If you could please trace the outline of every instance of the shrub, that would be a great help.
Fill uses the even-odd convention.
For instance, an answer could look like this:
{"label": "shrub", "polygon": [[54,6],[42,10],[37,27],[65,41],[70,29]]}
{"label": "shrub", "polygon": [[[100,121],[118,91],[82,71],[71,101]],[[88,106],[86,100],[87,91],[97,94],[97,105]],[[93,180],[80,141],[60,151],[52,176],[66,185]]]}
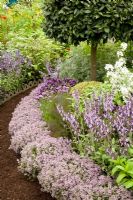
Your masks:
{"label": "shrub", "polygon": [[28,76],[30,76],[30,79],[37,79],[42,78],[44,72],[46,72],[46,62],[52,62],[52,64],[61,56],[63,55],[64,46],[57,42],[53,40],[49,39],[45,36],[41,27],[42,18],[43,18],[41,7],[42,7],[42,1],[40,0],[39,1],[35,1],[29,6],[26,5],[26,1],[18,3],[8,10],[2,9],[2,4],[4,4],[4,1],[0,2],[0,16],[1,22],[0,37],[0,51],[4,50],[13,53],[17,51],[20,51],[23,56],[28,58],[30,59],[32,63],[32,67],[28,72]]}
{"label": "shrub", "polygon": [[21,31],[25,32],[28,35],[34,32],[38,29],[40,29],[41,24],[43,17],[41,7],[41,0],[37,1],[34,1],[34,2],[31,7],[25,5],[20,3],[15,5],[10,9],[8,9],[8,11],[5,9],[3,9],[3,5],[5,2],[6,1],[0,2],[0,12],[2,16],[5,16],[5,20],[1,20],[0,39],[1,43],[2,42],[5,46],[8,40],[9,42],[10,38],[10,33],[12,33],[16,39],[15,34],[18,33],[20,34]]}
{"label": "shrub", "polygon": [[[121,156],[128,156],[128,148],[132,146],[132,136],[133,128],[132,119],[133,105],[132,107],[133,101],[133,97],[127,100],[125,104],[117,106],[114,101],[114,96],[109,93],[98,96],[95,92],[89,96],[88,101],[84,96],[80,95],[79,97],[77,93],[73,94],[74,99],[74,104],[72,104],[73,108],[73,112],[69,113],[64,112],[63,106],[57,105],[57,109],[66,125],[68,126],[70,131],[73,138],[73,148],[80,153],[81,156],[91,156],[97,163],[101,165],[103,169],[110,173],[114,166],[112,163],[111,159],[117,159]],[[130,176],[126,181],[131,179]]]}
{"label": "shrub", "polygon": [[60,76],[63,77],[68,77],[77,79],[78,81],[82,81],[90,78],[89,77],[88,71],[89,72],[88,68],[90,64],[89,62],[90,58],[90,47],[85,43],[80,43],[82,44],[77,47],[73,47],[73,45],[70,49],[70,52],[68,54],[66,58],[63,62],[60,63]]}
{"label": "shrub", "polygon": [[[47,38],[44,34],[41,29],[36,30],[38,31],[32,33],[28,35],[23,31],[16,33],[16,37],[14,37],[14,33],[11,33],[10,36],[10,40],[7,44],[6,47],[8,50],[9,51],[14,51],[18,50],[22,53],[21,54],[29,58],[32,62],[33,66],[33,70],[38,74],[38,72],[42,72],[42,73],[46,72],[46,63],[48,62],[55,63],[56,59],[57,61],[63,53],[64,46],[59,43]],[[36,73],[33,74],[36,76]]]}
{"label": "shrub", "polygon": [[[91,44],[91,68],[90,72],[91,80],[96,80],[96,59],[97,47],[100,42],[107,42],[111,38],[119,39],[129,41],[133,39],[132,20],[133,5],[130,0],[126,1],[122,0],[118,1],[115,0],[101,1],[98,0],[92,1],[66,0],[60,2],[60,0],[50,0],[44,2],[44,15],[46,20],[44,26],[44,30],[47,35],[51,38],[56,38],[56,40],[70,44],[77,44],[82,41],[86,41]],[[89,71],[90,66],[88,66]]]}
{"label": "shrub", "polygon": [[79,94],[83,96],[84,95],[87,93],[88,93],[87,95],[89,95],[89,91],[93,93],[95,90],[100,89],[103,84],[100,82],[91,81],[89,82],[85,81],[87,82],[81,82],[77,84],[73,87],[72,88],[70,92],[72,94],[75,90],[78,91]]}
{"label": "shrub", "polygon": [[[90,46],[88,46],[86,42],[82,43],[76,47],[72,46],[70,49],[70,51],[67,56],[65,60],[60,64],[60,76],[63,77],[68,77],[76,79],[79,81],[91,80],[90,79],[90,75],[89,71],[90,67]],[[109,43],[102,45],[99,46],[97,56],[97,80],[99,81],[103,81],[105,76],[106,71],[105,71],[104,67],[106,63],[110,63],[114,64],[117,58],[116,53],[119,48],[120,44],[118,43],[115,44],[110,42]]]}

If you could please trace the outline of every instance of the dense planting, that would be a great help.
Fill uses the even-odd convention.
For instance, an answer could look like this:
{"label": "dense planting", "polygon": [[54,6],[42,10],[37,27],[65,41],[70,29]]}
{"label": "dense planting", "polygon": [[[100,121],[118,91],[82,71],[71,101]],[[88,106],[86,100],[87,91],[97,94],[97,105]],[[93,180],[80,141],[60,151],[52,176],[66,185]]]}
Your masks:
{"label": "dense planting", "polygon": [[[20,90],[24,84],[30,81],[37,80],[43,77],[44,73],[46,73],[46,63],[51,62],[54,69],[57,62],[61,59],[60,70],[60,75],[63,77],[76,79],[79,81],[90,80],[90,54],[91,50],[89,45],[87,45],[87,42],[81,43],[78,47],[74,47],[69,45],[65,45],[47,37],[46,36],[42,29],[42,22],[43,18],[42,7],[42,0],[32,2],[22,1],[8,9],[3,9],[4,0],[0,1],[0,27],[1,25],[0,34],[0,61],[2,58],[2,54],[6,54],[8,51],[8,54],[13,55],[18,51],[26,60],[30,60],[32,66],[28,67],[23,63],[23,73],[19,74],[21,75],[14,80],[13,81],[13,77],[10,73],[3,76],[0,69],[0,85],[1,89],[0,93],[4,94],[7,90],[11,92]],[[98,49],[97,60],[98,69],[97,78],[98,80],[103,81],[105,76],[105,72],[104,67],[105,63],[109,62],[113,65],[116,59],[116,52],[119,46],[119,43],[115,44],[110,42],[105,45],[99,45]],[[20,69],[20,64],[16,68]],[[130,46],[130,55],[132,50]],[[127,62],[131,63],[131,59]],[[127,54],[128,57],[128,51]]]}
{"label": "dense planting", "polygon": [[114,66],[110,64],[106,65],[107,73],[108,80],[104,83],[101,84],[96,82],[87,83],[87,82],[77,84],[71,91],[73,97],[72,108],[72,112],[66,113],[61,105],[57,105],[57,109],[66,125],[68,126],[70,131],[73,138],[73,146],[75,150],[79,152],[81,156],[86,156],[90,157],[96,161],[108,174],[116,175],[117,179],[117,183],[123,184],[127,188],[133,188],[132,169],[133,164],[132,159],[132,150],[133,116],[133,77],[131,72],[126,68],[125,64],[125,60],[123,56],[123,52],[126,47],[126,44],[122,44],[122,51],[118,51],[118,56],[119,60],[115,64]]}
{"label": "dense planting", "polygon": [[[107,86],[105,88],[105,83],[101,83],[95,82],[79,84],[75,86],[76,81],[69,79],[65,79],[63,80],[58,78],[58,73],[51,71],[48,65],[48,72],[50,77],[45,77],[42,83],[33,91],[29,97],[25,98],[15,111],[9,129],[12,136],[11,143],[11,148],[20,153],[21,157],[19,161],[19,169],[25,174],[38,179],[44,191],[50,192],[52,196],[58,199],[113,199],[132,199],[132,196],[126,196],[128,195],[133,195],[120,187],[116,186],[114,180],[108,176],[109,174],[116,175],[117,179],[117,183],[123,184],[127,188],[132,188],[133,184],[131,170],[129,170],[132,165],[132,156],[133,108],[132,90],[128,90],[128,96],[124,96],[121,90],[122,83],[119,82],[119,78],[118,76],[119,89],[113,87],[110,83],[111,78],[109,77]],[[52,133],[42,119],[41,113],[39,110],[39,99],[45,99],[45,101],[41,101],[45,108],[46,101],[51,101],[53,97],[57,96],[60,94],[67,93],[70,91],[72,95],[70,112],[65,112],[63,106],[57,104],[57,110],[60,114],[66,126],[71,133],[71,140],[61,137],[53,138]],[[122,68],[124,63],[119,61],[114,65]],[[100,165],[107,174],[105,175],[104,173],[97,164]],[[74,90],[69,88],[74,85]],[[23,112],[19,113],[23,106]],[[129,86],[126,82],[124,87]],[[132,74],[129,73],[132,80]],[[44,108],[42,112],[46,112]],[[95,160],[96,164],[91,160]]]}
{"label": "dense planting", "polygon": [[46,73],[46,63],[49,62],[55,63],[57,59],[63,56],[64,48],[61,44],[50,39],[45,36],[41,27],[42,18],[43,18],[41,9],[42,5],[41,1],[34,1],[34,3],[28,3],[20,1],[20,3],[12,5],[12,7],[7,9],[3,6],[6,1],[2,0],[0,3],[0,64],[0,93],[0,97],[0,102],[5,98],[8,93],[11,94],[16,91],[20,91],[23,87],[25,85],[30,81],[37,80],[43,77],[44,73]]}
{"label": "dense planting", "polygon": [[[91,80],[90,77],[90,69],[91,65],[90,61],[91,51],[90,45],[87,44],[87,42],[82,42],[77,46],[71,46],[71,47],[68,52],[68,53],[65,58],[65,60],[60,63],[60,76],[63,77],[70,77],[76,79],[80,81]],[[120,43],[116,43],[116,44],[109,42],[108,43],[103,45],[99,45],[97,55],[97,80],[102,81],[104,80],[106,74],[106,70],[104,68],[105,64],[109,63],[114,64],[117,59],[116,53],[120,46]]]}
{"label": "dense planting", "polygon": [[[112,179],[104,175],[98,166],[89,159],[81,158],[79,154],[74,153],[67,139],[59,138],[51,138],[50,133],[47,129],[45,122],[43,122],[41,118],[41,114],[39,108],[39,103],[35,97],[37,90],[35,90],[29,96],[24,98],[13,114],[9,129],[12,136],[11,144],[11,148],[15,150],[20,152],[21,156],[19,163],[19,169],[24,173],[34,177],[37,177],[44,191],[50,192],[52,195],[58,199],[73,199],[73,200],[81,198],[86,199],[99,199],[97,198],[106,199],[132,199],[131,194],[120,187],[114,186]],[[33,126],[28,127],[32,124]]]}
{"label": "dense planting", "polygon": [[[5,0],[1,0],[0,5],[0,104],[10,99],[10,97],[19,93],[39,82],[41,82],[30,94],[22,100],[13,113],[9,126],[9,131],[11,138],[11,142],[10,149],[14,150],[18,156],[18,169],[25,175],[32,179],[38,180],[43,191],[49,193],[58,200],[133,200],[133,80],[132,41],[133,37],[132,22],[132,16],[133,6],[132,1],[109,1],[85,1],[73,0],[69,1],[49,0],[44,1],[40,0],[29,1],[25,0],[18,1],[14,0],[5,5]],[[120,43],[124,40],[128,43]],[[8,113],[4,115],[8,118]]]}
{"label": "dense planting", "polygon": [[107,42],[109,38],[110,39],[115,38],[115,40],[129,41],[133,40],[132,20],[133,14],[133,4],[130,0],[124,1],[125,0],[117,1],[113,0],[99,1],[100,0],[91,1],[83,0],[85,1],[74,0],[68,1],[70,0],[65,0],[61,2],[58,0],[49,0],[44,2],[44,14],[45,18],[44,29],[45,33],[51,38],[54,38],[59,41],[64,42],[68,44],[77,44],[81,41],[86,41],[91,44],[91,57],[90,61],[91,65],[88,68],[88,72],[90,72],[90,76],[91,80],[96,80],[96,74],[97,68],[96,64],[97,50],[98,44]]}

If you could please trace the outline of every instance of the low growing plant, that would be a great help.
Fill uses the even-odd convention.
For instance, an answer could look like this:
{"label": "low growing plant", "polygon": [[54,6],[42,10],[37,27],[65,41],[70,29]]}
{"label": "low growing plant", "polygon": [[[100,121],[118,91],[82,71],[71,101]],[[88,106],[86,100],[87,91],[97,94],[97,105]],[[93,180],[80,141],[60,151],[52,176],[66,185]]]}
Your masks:
{"label": "low growing plant", "polygon": [[114,165],[114,168],[112,170],[112,175],[115,175],[117,177],[116,182],[119,184],[124,185],[127,189],[131,188],[129,189],[133,189],[133,174],[132,170],[133,166],[133,159],[119,158],[118,157],[119,161],[119,164],[117,164],[118,162],[118,160],[114,160],[112,161]]}

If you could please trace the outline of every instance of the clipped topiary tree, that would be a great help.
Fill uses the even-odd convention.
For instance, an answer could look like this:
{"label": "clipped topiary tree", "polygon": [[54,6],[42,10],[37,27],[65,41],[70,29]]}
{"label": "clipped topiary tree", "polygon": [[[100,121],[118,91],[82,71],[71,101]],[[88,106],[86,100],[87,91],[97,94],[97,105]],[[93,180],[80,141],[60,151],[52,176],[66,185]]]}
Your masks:
{"label": "clipped topiary tree", "polygon": [[107,42],[108,39],[113,37],[117,40],[119,39],[123,41],[128,40],[133,40],[133,0],[45,0],[44,11],[45,20],[44,25],[44,31],[50,38],[54,38],[59,41],[65,43],[78,45],[77,44],[81,41],[87,40],[91,45],[91,80],[96,80],[96,59],[97,47],[100,42]]}

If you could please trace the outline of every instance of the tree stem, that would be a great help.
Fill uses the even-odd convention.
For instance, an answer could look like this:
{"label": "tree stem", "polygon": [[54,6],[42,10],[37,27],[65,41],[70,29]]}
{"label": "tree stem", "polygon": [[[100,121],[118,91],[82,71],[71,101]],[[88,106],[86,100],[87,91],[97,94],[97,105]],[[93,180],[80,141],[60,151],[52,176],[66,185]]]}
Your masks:
{"label": "tree stem", "polygon": [[90,77],[91,81],[96,81],[96,62],[97,48],[98,45],[93,43],[91,43],[91,64]]}

